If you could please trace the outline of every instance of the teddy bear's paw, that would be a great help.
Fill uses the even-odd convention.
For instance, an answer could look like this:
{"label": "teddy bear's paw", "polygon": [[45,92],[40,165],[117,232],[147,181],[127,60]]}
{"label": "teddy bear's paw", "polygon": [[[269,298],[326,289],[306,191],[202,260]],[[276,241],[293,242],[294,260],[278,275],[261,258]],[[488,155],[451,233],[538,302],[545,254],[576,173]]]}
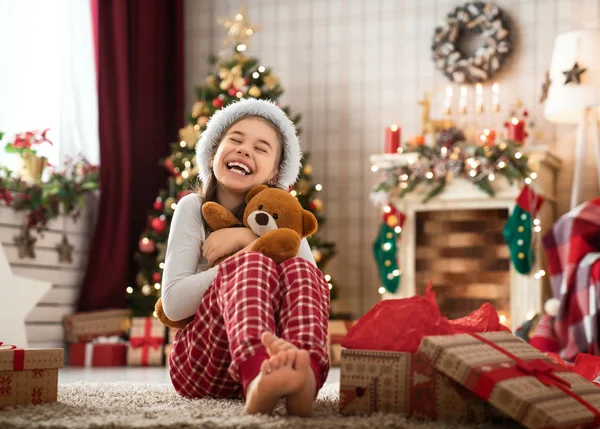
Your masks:
{"label": "teddy bear's paw", "polygon": [[240,221],[228,210],[226,208],[215,202],[207,202],[202,205],[202,214],[204,219],[211,229],[215,231],[221,229],[239,225],[241,225]]}
{"label": "teddy bear's paw", "polygon": [[269,231],[264,234],[258,239],[253,247],[253,250],[257,251],[271,258],[278,264],[297,255],[300,245],[300,236],[293,230],[286,228],[280,228],[280,229]]}

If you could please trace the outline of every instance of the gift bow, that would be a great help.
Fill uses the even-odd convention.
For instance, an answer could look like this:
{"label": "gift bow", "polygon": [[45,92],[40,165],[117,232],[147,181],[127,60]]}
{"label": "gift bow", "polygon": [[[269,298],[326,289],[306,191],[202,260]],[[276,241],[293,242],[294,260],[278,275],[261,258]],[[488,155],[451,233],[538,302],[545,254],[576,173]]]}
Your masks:
{"label": "gift bow", "polygon": [[4,343],[0,341],[0,349],[5,350],[14,350],[13,355],[13,371],[22,371],[24,368],[24,349],[18,347],[14,345]]}
{"label": "gift bow", "polygon": [[146,347],[151,347],[157,349],[163,345],[164,339],[160,337],[151,337],[147,338],[141,337],[136,338],[130,338],[130,343],[133,348]]}
{"label": "gift bow", "polygon": [[530,362],[517,358],[516,363],[517,368],[535,377],[545,384],[558,387],[558,384],[562,384],[570,388],[572,384],[555,374],[556,368],[545,361],[541,359],[536,359]]}

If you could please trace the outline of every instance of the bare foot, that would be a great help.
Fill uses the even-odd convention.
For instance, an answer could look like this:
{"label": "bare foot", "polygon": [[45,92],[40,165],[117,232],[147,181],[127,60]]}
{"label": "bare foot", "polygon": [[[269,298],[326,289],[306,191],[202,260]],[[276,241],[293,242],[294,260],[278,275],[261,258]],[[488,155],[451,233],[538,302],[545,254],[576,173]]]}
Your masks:
{"label": "bare foot", "polygon": [[248,384],[246,391],[246,398],[245,411],[249,414],[261,413],[266,414],[270,414],[274,409],[279,399],[300,390],[305,382],[306,374],[306,368],[309,368],[309,354],[305,351],[294,348],[274,354],[262,363],[260,373],[253,381]]}
{"label": "bare foot", "polygon": [[[307,417],[312,415],[313,402],[316,395],[316,381],[315,376],[309,362],[309,357],[308,352],[299,349],[299,352],[305,352],[308,358],[306,366],[302,365],[304,373],[304,378],[301,387],[296,391],[289,394],[286,398],[286,409],[288,414],[298,416]],[[261,341],[267,349],[268,353],[272,356],[282,352],[297,349],[294,345],[276,336],[269,332],[264,332],[261,337]],[[301,370],[297,364],[297,370]]]}

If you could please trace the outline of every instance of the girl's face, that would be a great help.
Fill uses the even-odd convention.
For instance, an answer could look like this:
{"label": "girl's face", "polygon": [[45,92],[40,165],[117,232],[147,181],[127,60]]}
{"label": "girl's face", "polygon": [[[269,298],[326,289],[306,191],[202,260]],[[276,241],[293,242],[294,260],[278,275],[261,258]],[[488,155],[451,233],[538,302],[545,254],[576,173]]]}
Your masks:
{"label": "girl's face", "polygon": [[253,186],[266,183],[276,178],[282,149],[278,134],[270,125],[260,118],[246,118],[232,125],[221,140],[212,163],[212,168],[219,185],[233,193],[247,193]]}

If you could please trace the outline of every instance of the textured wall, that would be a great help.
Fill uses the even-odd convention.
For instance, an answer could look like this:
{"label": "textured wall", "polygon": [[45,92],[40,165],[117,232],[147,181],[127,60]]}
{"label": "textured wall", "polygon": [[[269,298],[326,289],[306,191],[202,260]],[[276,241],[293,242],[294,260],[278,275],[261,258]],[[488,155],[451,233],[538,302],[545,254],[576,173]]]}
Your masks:
{"label": "textured wall", "polygon": [[[376,270],[371,255],[371,244],[377,232],[379,213],[369,202],[369,191],[376,178],[371,172],[368,157],[382,150],[384,127],[394,122],[401,125],[405,137],[419,133],[419,109],[416,103],[426,90],[433,93],[432,116],[440,116],[443,93],[447,81],[430,60],[430,43],[436,23],[462,1],[452,0],[258,0],[246,1],[186,0],[186,68],[187,106],[192,106],[194,86],[203,81],[208,71],[207,57],[221,48],[225,30],[217,24],[218,17],[232,17],[242,5],[247,4],[249,20],[263,28],[253,38],[250,52],[278,74],[286,91],[282,101],[304,115],[302,140],[303,148],[311,153],[315,179],[324,185],[323,198],[329,221],[323,230],[326,237],[337,242],[340,253],[327,269],[341,285],[338,309],[364,313],[378,300]],[[600,22],[600,2],[596,0],[500,0],[496,2],[513,20],[516,48],[496,79],[501,84],[501,105],[506,108],[521,97],[543,135],[540,143],[549,145],[564,162],[559,181],[560,213],[568,210],[573,168],[573,147],[576,131],[573,126],[556,126],[544,121],[538,100],[545,71],[549,65],[555,34],[572,29],[598,27]],[[593,156],[590,156],[585,198],[596,196]],[[479,118],[480,127],[501,123],[503,118]],[[485,96],[489,98],[490,83],[486,83]],[[469,124],[475,124],[476,117],[470,117]]]}

